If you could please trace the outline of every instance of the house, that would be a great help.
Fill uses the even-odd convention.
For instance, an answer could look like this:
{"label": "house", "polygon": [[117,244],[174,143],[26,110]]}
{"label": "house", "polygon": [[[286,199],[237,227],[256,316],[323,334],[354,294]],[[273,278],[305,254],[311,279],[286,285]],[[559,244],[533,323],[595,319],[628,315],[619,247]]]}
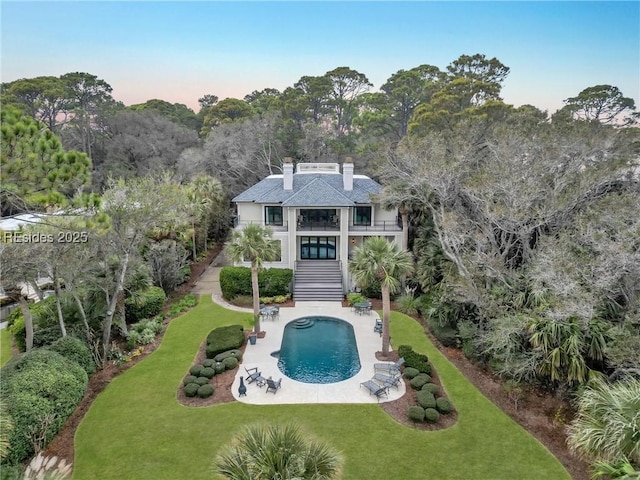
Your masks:
{"label": "house", "polygon": [[354,165],[349,160],[342,165],[342,173],[338,163],[298,163],[295,170],[290,159],[285,159],[283,174],[271,175],[232,199],[238,207],[235,228],[240,230],[252,222],[272,228],[274,241],[280,242],[280,256],[278,261],[266,263],[265,267],[292,268],[295,272],[294,299],[299,300],[340,300],[345,292],[354,288],[347,265],[354,248],[362,243],[367,236],[381,236],[401,244],[402,232],[396,210],[384,210],[373,197],[381,192],[382,186],[367,176],[354,174]]}

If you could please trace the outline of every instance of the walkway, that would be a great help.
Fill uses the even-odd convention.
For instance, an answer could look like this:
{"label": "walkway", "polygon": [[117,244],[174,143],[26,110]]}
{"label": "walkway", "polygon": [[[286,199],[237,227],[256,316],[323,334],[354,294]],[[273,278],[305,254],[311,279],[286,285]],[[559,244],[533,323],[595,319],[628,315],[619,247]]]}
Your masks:
{"label": "walkway", "polygon": [[[359,384],[370,379],[374,374],[375,353],[381,349],[381,336],[373,331],[375,320],[379,318],[376,312],[366,315],[355,314],[350,308],[343,308],[341,302],[296,302],[296,307],[280,308],[280,320],[261,322],[261,329],[266,332],[265,338],[258,339],[256,345],[247,345],[242,362],[232,386],[232,393],[238,401],[250,404],[338,403],[376,403],[377,399]],[[310,384],[296,381],[284,376],[277,365],[277,359],[270,354],[279,351],[285,326],[288,322],[301,317],[318,315],[335,317],[348,322],[353,326],[361,364],[361,369],[354,377],[340,382],[329,384]],[[200,278],[192,290],[193,293],[204,295],[210,294],[214,302],[228,309],[251,313],[251,309],[231,305],[223,299],[219,281],[219,272],[226,263],[223,251]],[[257,367],[265,378],[270,376],[276,381],[282,377],[282,386],[276,394],[266,392],[266,386],[261,388],[254,384],[247,385],[247,395],[238,398],[239,376],[247,376],[244,367],[250,368]],[[381,402],[396,400],[404,395],[406,388],[403,380],[398,388],[390,388],[388,398],[382,397]]]}

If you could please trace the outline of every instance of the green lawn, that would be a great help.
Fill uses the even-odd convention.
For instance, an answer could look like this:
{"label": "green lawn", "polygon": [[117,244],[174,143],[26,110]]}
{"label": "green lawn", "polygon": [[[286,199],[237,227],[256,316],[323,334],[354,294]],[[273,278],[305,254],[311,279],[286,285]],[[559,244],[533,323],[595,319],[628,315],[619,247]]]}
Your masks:
{"label": "green lawn", "polygon": [[6,329],[0,329],[0,366],[2,366],[8,362],[12,357],[12,340],[10,332]]}
{"label": "green lawn", "polygon": [[430,356],[458,413],[458,423],[449,429],[433,432],[415,430],[396,423],[377,404],[252,406],[237,402],[200,408],[183,407],[176,401],[176,390],[207,333],[216,326],[239,322],[246,315],[226,310],[212,303],[210,297],[203,297],[199,306],[171,323],[160,347],[147,358],[114,380],[96,400],[78,428],[75,439],[75,479],[214,479],[211,467],[216,451],[231,438],[241,425],[258,420],[281,421],[295,419],[306,429],[341,450],[345,456],[344,479],[503,479],[570,479],[569,475],[558,461],[536,440],[484,397],[429,341],[419,324],[407,316],[397,313],[392,315],[391,334],[396,344],[412,344],[414,349]]}

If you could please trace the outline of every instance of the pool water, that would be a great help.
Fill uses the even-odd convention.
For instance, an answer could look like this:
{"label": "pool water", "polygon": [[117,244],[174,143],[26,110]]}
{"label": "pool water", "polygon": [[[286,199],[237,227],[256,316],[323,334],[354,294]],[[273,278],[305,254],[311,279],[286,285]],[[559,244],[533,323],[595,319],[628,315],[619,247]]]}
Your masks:
{"label": "pool water", "polygon": [[355,375],[361,368],[354,331],[352,325],[345,321],[329,317],[314,316],[296,319],[285,326],[279,358],[278,367],[288,377],[301,382],[316,384],[322,384],[333,383],[348,379]]}

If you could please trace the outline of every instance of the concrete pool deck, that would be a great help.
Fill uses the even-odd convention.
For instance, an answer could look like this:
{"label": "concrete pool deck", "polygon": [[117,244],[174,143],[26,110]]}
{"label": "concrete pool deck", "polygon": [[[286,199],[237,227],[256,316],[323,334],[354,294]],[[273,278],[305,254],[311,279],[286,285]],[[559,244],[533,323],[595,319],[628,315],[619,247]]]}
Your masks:
{"label": "concrete pool deck", "polygon": [[[368,315],[357,314],[349,308],[343,308],[340,302],[297,302],[295,307],[280,309],[280,318],[276,320],[261,321],[261,330],[266,332],[266,337],[257,340],[256,345],[247,345],[245,352],[232,386],[232,392],[237,401],[249,404],[271,405],[277,404],[320,403],[378,403],[376,397],[359,384],[372,378],[374,374],[374,363],[379,363],[374,354],[381,349],[381,336],[374,331],[375,320],[380,317],[374,310]],[[308,316],[325,316],[339,318],[353,325],[361,366],[360,371],[354,376],[346,380],[329,384],[310,384],[297,381],[285,376],[277,366],[278,359],[270,354],[280,350],[284,329],[287,323],[295,319]],[[281,388],[275,393],[266,393],[266,386],[258,387],[255,383],[247,384],[247,395],[239,398],[238,391],[240,376],[247,377],[245,367],[249,369],[256,366],[264,378],[272,377],[276,381],[282,377]],[[388,390],[388,397],[381,397],[380,403],[396,400],[405,394],[405,384],[402,380],[398,388],[392,387]]]}

